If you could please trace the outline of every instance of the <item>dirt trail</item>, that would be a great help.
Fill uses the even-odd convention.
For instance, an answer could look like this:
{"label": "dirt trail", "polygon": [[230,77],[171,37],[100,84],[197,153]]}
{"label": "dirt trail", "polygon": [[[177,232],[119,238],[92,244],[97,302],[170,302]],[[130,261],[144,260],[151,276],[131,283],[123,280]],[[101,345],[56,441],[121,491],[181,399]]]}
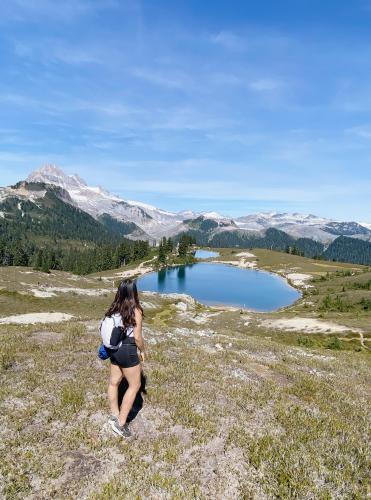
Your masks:
{"label": "dirt trail", "polygon": [[340,340],[344,341],[359,340],[362,347],[369,351],[371,350],[365,343],[365,341],[363,333],[360,330],[359,333],[359,337],[350,337],[352,338],[341,337]]}

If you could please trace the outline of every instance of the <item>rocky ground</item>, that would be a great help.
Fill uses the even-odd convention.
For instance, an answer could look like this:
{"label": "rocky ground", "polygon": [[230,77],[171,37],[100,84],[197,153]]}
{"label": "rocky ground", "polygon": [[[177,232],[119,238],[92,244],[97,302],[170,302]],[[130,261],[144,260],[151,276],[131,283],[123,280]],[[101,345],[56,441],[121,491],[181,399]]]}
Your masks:
{"label": "rocky ground", "polygon": [[[131,425],[134,437],[126,441],[112,435],[107,425],[106,387],[110,363],[97,359],[99,319],[112,298],[112,283],[125,269],[87,277],[78,277],[58,272],[48,275],[23,268],[4,268],[0,269],[1,399],[0,451],[1,457],[1,495],[5,498],[89,498],[94,499],[131,498],[257,498],[366,498],[368,493],[370,383],[369,379],[370,312],[358,308],[359,294],[353,283],[364,283],[370,275],[368,269],[322,263],[274,252],[252,250],[253,255],[235,255],[226,250],[217,259],[245,264],[249,262],[292,278],[289,274],[310,275],[302,281],[303,298],[292,307],[273,314],[207,307],[184,295],[140,294],[145,311],[144,334],[148,347],[148,360],[144,365],[148,391],[143,408]],[[330,293],[345,293],[356,309],[343,312],[322,309],[322,301]],[[143,263],[139,272],[148,267]]]}

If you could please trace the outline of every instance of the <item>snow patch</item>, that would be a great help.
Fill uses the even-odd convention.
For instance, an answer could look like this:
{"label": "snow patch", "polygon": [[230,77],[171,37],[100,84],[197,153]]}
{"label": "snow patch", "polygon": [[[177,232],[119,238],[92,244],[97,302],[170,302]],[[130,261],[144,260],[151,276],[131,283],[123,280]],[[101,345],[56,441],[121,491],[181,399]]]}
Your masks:
{"label": "snow patch", "polygon": [[202,215],[206,218],[217,220],[222,220],[229,219],[229,218],[219,213],[214,211],[209,211],[211,212],[203,212]]}
{"label": "snow patch", "polygon": [[371,230],[371,223],[363,222],[359,222],[359,224],[367,229]]}
{"label": "snow patch", "polygon": [[145,203],[131,200],[126,200],[126,204],[127,203],[133,206],[137,206],[148,210],[159,212],[165,215],[175,216],[176,214],[177,213],[167,211]]}

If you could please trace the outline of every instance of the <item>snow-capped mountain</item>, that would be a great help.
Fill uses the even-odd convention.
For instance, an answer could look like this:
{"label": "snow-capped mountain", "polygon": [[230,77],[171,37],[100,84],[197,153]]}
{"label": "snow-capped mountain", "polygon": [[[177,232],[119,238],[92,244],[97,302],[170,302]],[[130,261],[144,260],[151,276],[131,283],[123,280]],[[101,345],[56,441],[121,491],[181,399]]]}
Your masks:
{"label": "snow-capped mountain", "polygon": [[371,230],[371,223],[363,222],[359,222],[359,224],[367,229]]}
{"label": "snow-capped mountain", "polygon": [[[102,188],[89,186],[77,174],[67,175],[55,165],[47,165],[29,174],[25,182],[31,183],[26,190],[22,183],[18,183],[16,187],[0,188],[0,202],[10,196],[31,201],[37,204],[37,200],[46,194],[41,185],[33,187],[34,183],[51,184],[61,188],[60,195],[66,203],[71,204],[99,220],[103,216],[108,216],[120,222],[127,223],[133,223],[135,228],[128,236],[135,239],[139,238],[158,239],[163,236],[174,236],[179,233],[197,228],[213,234],[229,231],[238,231],[244,233],[264,234],[269,228],[276,228],[295,238],[310,238],[327,245],[341,235],[348,236],[371,241],[371,223],[340,222],[310,214],[272,212],[252,214],[236,218],[232,218],[213,211],[199,213],[189,210],[178,212],[167,211],[139,201],[124,200]],[[5,214],[1,212],[0,217],[4,218]]]}
{"label": "snow-capped mountain", "polygon": [[269,212],[271,213],[263,213],[253,214],[235,219],[236,223],[240,229],[260,232],[272,227],[283,231],[296,238],[303,237],[311,238],[326,244],[334,240],[337,236],[341,235],[358,237],[362,239],[368,239],[371,235],[370,229],[356,222],[340,222],[325,218],[319,217],[313,214],[285,213]]}
{"label": "snow-capped mountain", "polygon": [[54,165],[46,165],[38,170],[34,171],[27,177],[26,182],[32,182],[43,183],[56,185],[68,191],[79,190],[86,188],[98,191],[104,194],[104,190],[101,188],[88,188],[88,187],[84,180],[80,178],[77,174],[70,175],[66,175],[61,169]]}
{"label": "snow-capped mountain", "polygon": [[104,214],[108,214],[113,218],[125,222],[133,222],[143,230],[150,237],[157,238],[167,234],[183,220],[183,215],[162,210],[150,205],[140,202],[123,200],[100,187],[90,187],[77,175],[67,175],[60,169],[54,165],[47,165],[38,170],[33,172],[27,177],[26,181],[53,184],[67,190],[74,205],[96,218]]}
{"label": "snow-capped mountain", "polygon": [[219,213],[214,211],[209,211],[211,212],[202,212],[201,215],[206,218],[208,219],[217,220],[229,220],[231,219]]}

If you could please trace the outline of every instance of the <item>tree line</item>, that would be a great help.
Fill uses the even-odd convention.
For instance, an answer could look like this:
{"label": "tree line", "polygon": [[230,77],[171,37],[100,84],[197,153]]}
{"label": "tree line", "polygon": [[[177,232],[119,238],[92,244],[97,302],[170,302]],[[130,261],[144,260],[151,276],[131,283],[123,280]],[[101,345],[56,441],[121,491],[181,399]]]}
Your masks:
{"label": "tree line", "polygon": [[157,264],[160,266],[166,265],[176,246],[177,251],[174,257],[184,261],[187,260],[190,248],[193,244],[197,244],[195,238],[188,234],[183,233],[177,236],[177,244],[170,238],[163,237],[160,241],[158,249]]}
{"label": "tree line", "polygon": [[52,245],[48,244],[40,246],[26,240],[13,240],[7,241],[0,237],[0,265],[7,266],[28,266],[46,272],[53,270],[61,270],[70,272],[81,275],[117,268],[148,256],[150,252],[149,242],[145,241],[136,241],[126,240],[117,245],[112,245],[108,244],[90,247],[83,247],[75,245],[67,248],[65,243]]}

